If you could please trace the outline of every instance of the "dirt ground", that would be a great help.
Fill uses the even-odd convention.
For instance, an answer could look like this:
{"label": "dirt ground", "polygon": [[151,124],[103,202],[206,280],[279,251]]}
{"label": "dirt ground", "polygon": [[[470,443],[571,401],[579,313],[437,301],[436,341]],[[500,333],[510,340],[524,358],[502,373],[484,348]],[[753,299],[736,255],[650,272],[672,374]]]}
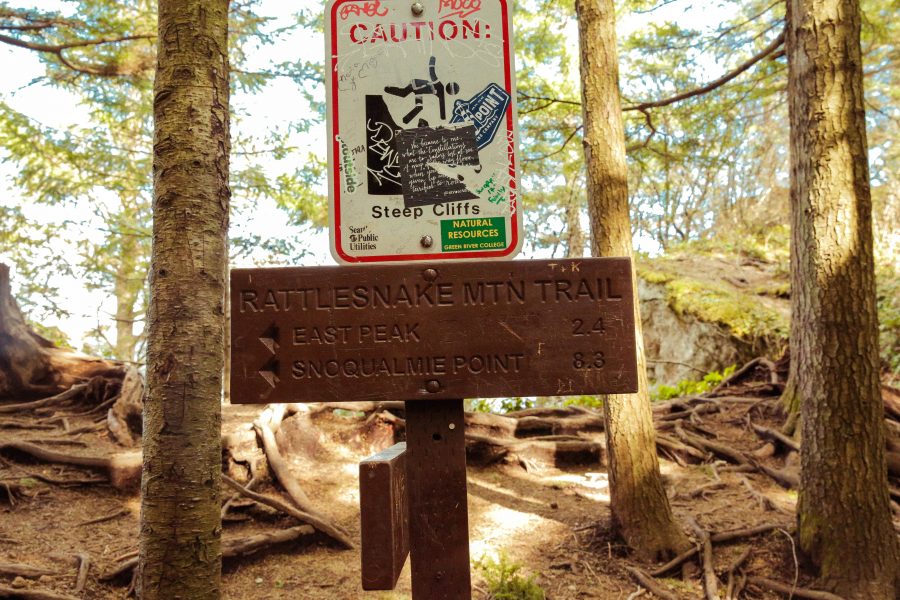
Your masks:
{"label": "dirt ground", "polygon": [[[518,466],[505,465],[468,470],[470,552],[473,559],[504,553],[536,578],[550,599],[633,599],[639,588],[625,568],[631,564],[649,571],[659,565],[638,564],[611,534],[607,473],[598,465],[566,469],[546,468],[527,471]],[[0,488],[0,563],[22,563],[54,570],[56,574],[16,581],[16,585],[73,594],[76,578],[76,554],[89,554],[91,567],[82,598],[110,599],[126,597],[128,580],[102,584],[97,577],[137,548],[139,495],[123,493],[103,484],[64,486],[38,481],[32,473],[59,478],[90,477],[90,471],[38,463],[14,452],[1,453],[0,481],[25,484],[25,492],[10,505]],[[767,523],[777,524],[781,529],[715,546],[715,565],[723,570],[748,548],[751,552],[744,569],[753,574],[809,586],[812,582],[796,556],[791,536],[795,496],[764,475],[730,471],[724,461],[682,466],[663,457],[662,468],[676,518],[693,517],[707,531],[721,532]],[[408,562],[395,592],[362,592],[360,585],[359,550],[342,550],[319,534],[303,542],[288,544],[251,556],[225,561],[223,593],[227,599],[411,599]],[[359,540],[358,462],[373,450],[365,444],[347,444],[347,432],[355,430],[357,416],[330,415],[317,427],[315,450],[309,456],[291,456],[292,469],[316,505]],[[778,427],[782,418],[771,401],[745,402],[717,413],[698,416],[695,424],[717,440],[762,458],[776,468],[784,467],[784,456],[770,456],[772,448],[759,439],[747,425],[747,414],[757,423]],[[122,451],[100,432],[65,437],[57,430],[2,428],[1,438],[28,440],[76,453],[112,453]],[[293,526],[297,522],[264,507],[238,507],[231,511],[223,535],[238,536]],[[699,572],[689,568],[683,581],[681,568],[658,581],[678,598],[703,598]],[[263,407],[225,406],[224,430],[244,427]],[[740,597],[760,599],[786,597],[750,585]],[[477,569],[473,570],[474,597],[488,598],[484,580]],[[773,502],[764,508],[743,480]],[[0,586],[13,584],[13,576],[0,573]],[[260,490],[266,493],[281,494],[274,483]]]}

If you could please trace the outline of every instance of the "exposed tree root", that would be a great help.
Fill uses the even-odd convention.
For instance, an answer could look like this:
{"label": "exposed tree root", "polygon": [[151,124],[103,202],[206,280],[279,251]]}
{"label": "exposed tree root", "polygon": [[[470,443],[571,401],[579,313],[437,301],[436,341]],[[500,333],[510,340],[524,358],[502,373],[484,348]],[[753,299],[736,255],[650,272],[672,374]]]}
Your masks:
{"label": "exposed tree root", "polygon": [[285,415],[286,407],[282,404],[275,404],[267,406],[254,425],[261,439],[268,462],[275,477],[285,490],[296,506],[302,511],[314,514],[318,512],[290,470],[279,449],[275,436],[275,432],[280,425]]}
{"label": "exposed tree root", "polygon": [[751,423],[752,429],[763,439],[773,442],[778,445],[791,451],[800,452],[800,445],[792,438],[778,431]]}
{"label": "exposed tree root", "polygon": [[743,564],[749,557],[751,552],[750,548],[746,548],[725,570],[726,584],[725,600],[736,600],[745,581],[745,577],[737,573]]}
{"label": "exposed tree root", "polygon": [[113,486],[122,490],[134,490],[139,486],[142,463],[140,452],[121,453],[110,457],[86,456],[66,453],[49,449],[26,442],[16,441],[0,442],[0,450],[14,450],[28,455],[41,461],[83,467],[102,472]]}
{"label": "exposed tree root", "polygon": [[346,548],[351,549],[356,548],[349,536],[349,533],[319,516],[296,509],[275,498],[254,492],[241,485],[226,475],[223,475],[223,482],[240,494],[294,517],[308,524],[337,541]]}
{"label": "exposed tree root", "polygon": [[[785,529],[785,527],[777,524],[765,524],[754,527],[715,533],[709,535],[711,543],[725,543],[734,541],[741,538],[750,537],[770,532],[777,529]],[[696,546],[679,555],[650,573],[655,577],[661,576],[694,557],[700,550],[700,546]]]}
{"label": "exposed tree root", "polygon": [[123,508],[106,515],[85,521],[82,521],[74,526],[79,527],[90,525],[97,524],[109,521],[131,514],[129,510]]}
{"label": "exposed tree root", "polygon": [[767,589],[795,597],[813,600],[844,600],[842,597],[829,592],[797,587],[779,581],[757,576],[748,576],[747,581],[751,584]]}
{"label": "exposed tree root", "polygon": [[0,598],[28,600],[82,600],[78,597],[40,589],[21,589],[4,586],[0,586]]}
{"label": "exposed tree root", "polygon": [[703,572],[703,586],[707,600],[719,600],[718,587],[718,580],[715,573],[714,567],[712,543],[710,539],[710,534],[698,524],[696,520],[691,517],[686,520],[693,530],[697,538],[700,545],[702,570]]}
{"label": "exposed tree root", "polygon": [[755,489],[746,477],[741,477],[741,483],[756,501],[761,511],[780,511],[779,507],[771,499]]}
{"label": "exposed tree root", "polygon": [[635,581],[647,589],[653,594],[663,600],[679,600],[676,595],[666,590],[657,582],[643,571],[636,567],[626,566],[625,568]]}
{"label": "exposed tree root", "polygon": [[24,564],[0,562],[0,575],[16,577],[19,576],[26,578],[36,579],[45,575],[53,575],[60,574],[56,570]]}
{"label": "exposed tree root", "polygon": [[[285,529],[242,537],[223,538],[222,543],[222,559],[229,559],[252,554],[265,548],[290,542],[315,534],[314,528],[305,524]],[[126,574],[130,574],[138,564],[140,558],[136,554],[126,559],[116,567],[100,576],[100,581],[109,581],[118,579]]]}

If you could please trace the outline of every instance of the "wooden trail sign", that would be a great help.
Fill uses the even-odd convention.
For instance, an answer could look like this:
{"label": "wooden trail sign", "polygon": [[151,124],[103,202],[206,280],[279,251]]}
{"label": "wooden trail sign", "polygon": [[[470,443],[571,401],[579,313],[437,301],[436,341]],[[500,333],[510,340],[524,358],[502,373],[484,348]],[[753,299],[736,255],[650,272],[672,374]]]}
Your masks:
{"label": "wooden trail sign", "polygon": [[231,396],[234,403],[302,402],[490,397],[636,392],[637,381],[634,332],[634,311],[630,261],[621,257],[532,261],[254,269],[232,270]]}
{"label": "wooden trail sign", "polygon": [[231,271],[231,393],[232,403],[308,402],[406,399],[407,441],[360,463],[363,589],[392,589],[408,554],[411,561],[413,596],[416,600],[465,600],[471,598],[468,541],[463,398],[532,395],[616,394],[637,391],[633,290],[629,258],[588,259],[255,269]]}

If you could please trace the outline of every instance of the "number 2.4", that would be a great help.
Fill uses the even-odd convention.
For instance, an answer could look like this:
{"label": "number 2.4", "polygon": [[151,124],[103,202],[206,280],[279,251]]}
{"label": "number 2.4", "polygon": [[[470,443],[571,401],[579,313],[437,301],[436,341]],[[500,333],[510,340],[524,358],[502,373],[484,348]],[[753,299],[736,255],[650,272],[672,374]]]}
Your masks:
{"label": "number 2.4", "polygon": [[594,323],[593,326],[587,326],[584,320],[576,318],[572,320],[573,335],[578,336],[585,336],[593,334],[605,334],[605,327],[603,321],[603,317],[599,317]]}

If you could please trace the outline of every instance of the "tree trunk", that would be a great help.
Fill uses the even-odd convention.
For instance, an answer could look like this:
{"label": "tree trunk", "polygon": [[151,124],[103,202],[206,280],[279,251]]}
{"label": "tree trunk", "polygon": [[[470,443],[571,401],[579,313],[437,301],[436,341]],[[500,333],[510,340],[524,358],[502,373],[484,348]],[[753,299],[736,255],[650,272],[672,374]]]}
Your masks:
{"label": "tree trunk", "polygon": [[140,246],[140,240],[133,234],[121,233],[119,256],[116,259],[116,265],[114,275],[114,294],[116,301],[116,309],[115,320],[116,331],[114,355],[117,359],[125,361],[134,361],[136,357],[135,352],[139,339],[135,332],[135,324],[138,318],[138,304],[144,281],[139,264],[143,252]]}
{"label": "tree trunk", "polygon": [[[579,22],[584,130],[584,142],[587,176],[588,203],[592,233],[592,249],[595,256],[633,256],[627,189],[624,137],[619,91],[614,8],[612,0],[576,0],[576,9]],[[690,545],[674,518],[661,479],[655,444],[655,434],[649,400],[640,315],[636,314],[636,325],[639,390],[638,394],[606,396],[605,408],[612,511],[615,525],[627,543],[642,557],[652,559],[680,552]],[[632,270],[632,278],[637,291],[636,276]]]}
{"label": "tree trunk", "polygon": [[793,336],[791,354],[801,406],[802,456],[798,515],[800,544],[820,570],[823,584],[848,599],[895,599],[900,552],[891,520],[885,458],[884,414],[879,392],[876,300],[874,278],[871,206],[863,98],[859,0],[788,0],[789,109],[791,129],[792,275]]}
{"label": "tree trunk", "polygon": [[577,173],[570,173],[566,180],[566,192],[567,196],[565,207],[565,258],[572,258],[582,257],[584,253],[585,238],[581,223],[581,212],[580,179]]}
{"label": "tree trunk", "polygon": [[221,445],[220,436],[224,330],[226,250],[229,198],[229,98],[227,48],[228,0],[160,0],[158,20],[158,66],[154,88],[154,163],[153,242],[150,279],[151,295],[148,318],[148,354],[140,544],[140,590],[144,600],[219,598],[221,577],[220,506]]}

